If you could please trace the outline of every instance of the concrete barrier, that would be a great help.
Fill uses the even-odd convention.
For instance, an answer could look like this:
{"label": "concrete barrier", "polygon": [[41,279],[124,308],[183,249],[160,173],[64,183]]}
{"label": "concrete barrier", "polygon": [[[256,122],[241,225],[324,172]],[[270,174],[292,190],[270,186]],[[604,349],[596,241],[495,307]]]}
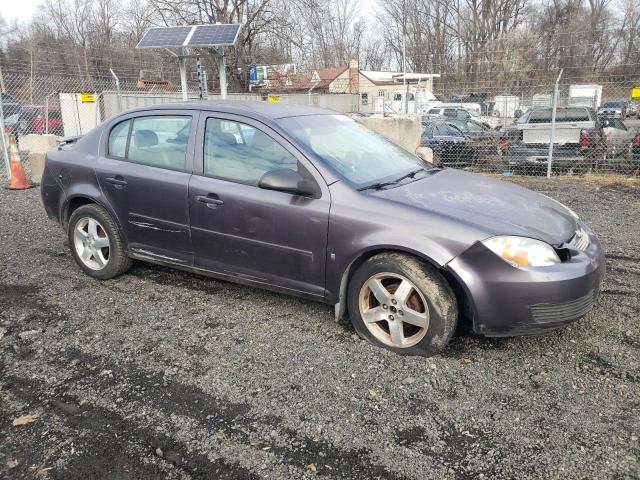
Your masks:
{"label": "concrete barrier", "polygon": [[366,117],[354,116],[353,119],[359,122],[379,133],[408,150],[414,152],[419,144],[422,128],[420,118],[416,116],[399,116],[385,117],[377,115]]}
{"label": "concrete barrier", "polygon": [[31,179],[35,183],[40,183],[42,178],[44,167],[46,151],[56,147],[58,137],[51,134],[40,135],[34,134],[30,134],[19,137],[19,151],[28,153]]}

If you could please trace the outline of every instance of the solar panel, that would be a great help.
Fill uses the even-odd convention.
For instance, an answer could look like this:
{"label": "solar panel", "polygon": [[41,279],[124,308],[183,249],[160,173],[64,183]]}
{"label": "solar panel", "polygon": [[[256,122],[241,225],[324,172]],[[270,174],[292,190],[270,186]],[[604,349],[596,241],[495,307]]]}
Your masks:
{"label": "solar panel", "polygon": [[194,32],[191,36],[188,42],[188,46],[207,46],[230,45],[234,45],[241,26],[240,24],[212,24],[210,25],[203,25],[197,26]]}
{"label": "solar panel", "polygon": [[158,27],[150,28],[144,35],[135,48],[152,48],[175,47],[182,47],[193,28],[192,26],[180,26],[178,27]]}

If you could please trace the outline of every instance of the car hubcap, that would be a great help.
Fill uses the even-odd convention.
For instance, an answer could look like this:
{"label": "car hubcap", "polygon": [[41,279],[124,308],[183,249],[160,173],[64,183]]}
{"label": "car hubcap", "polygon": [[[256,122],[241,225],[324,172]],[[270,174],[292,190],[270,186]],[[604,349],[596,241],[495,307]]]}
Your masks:
{"label": "car hubcap", "polygon": [[76,224],[74,232],[74,246],[77,254],[85,266],[93,270],[102,270],[107,264],[109,259],[110,247],[109,239],[104,228],[95,218],[86,217],[79,220]]}
{"label": "car hubcap", "polygon": [[359,298],[360,313],[366,327],[376,339],[387,345],[398,348],[407,348],[415,345],[423,339],[428,329],[429,321],[429,314],[428,305],[423,295],[413,283],[403,276],[393,273],[379,273],[369,278],[361,288]]}

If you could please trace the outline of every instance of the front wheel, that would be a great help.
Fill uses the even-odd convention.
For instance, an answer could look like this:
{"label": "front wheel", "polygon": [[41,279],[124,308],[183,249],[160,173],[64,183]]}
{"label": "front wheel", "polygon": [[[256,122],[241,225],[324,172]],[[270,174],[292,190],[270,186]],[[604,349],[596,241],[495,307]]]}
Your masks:
{"label": "front wheel", "polygon": [[348,304],[351,321],[359,335],[376,345],[386,348],[400,354],[431,356],[441,351],[449,341],[455,330],[458,316],[457,303],[454,293],[444,277],[433,267],[413,257],[397,253],[385,253],[370,258],[357,270],[350,281],[348,295]]}
{"label": "front wheel", "polygon": [[86,274],[99,279],[109,279],[117,276],[128,270],[132,264],[131,260],[126,254],[122,240],[115,223],[107,211],[101,206],[94,204],[89,204],[80,207],[73,212],[68,223],[68,236],[70,249],[77,263]]}

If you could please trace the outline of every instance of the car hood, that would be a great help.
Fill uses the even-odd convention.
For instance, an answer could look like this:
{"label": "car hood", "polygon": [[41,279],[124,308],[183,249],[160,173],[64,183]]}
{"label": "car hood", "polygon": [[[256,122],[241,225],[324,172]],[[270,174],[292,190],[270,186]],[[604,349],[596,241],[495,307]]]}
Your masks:
{"label": "car hood", "polygon": [[567,241],[576,233],[576,220],[567,208],[550,198],[513,184],[454,169],[443,169],[418,180],[393,188],[372,192],[375,196],[394,202],[452,218],[487,232],[487,237],[494,235],[514,235],[535,238],[553,245],[559,245]]}

